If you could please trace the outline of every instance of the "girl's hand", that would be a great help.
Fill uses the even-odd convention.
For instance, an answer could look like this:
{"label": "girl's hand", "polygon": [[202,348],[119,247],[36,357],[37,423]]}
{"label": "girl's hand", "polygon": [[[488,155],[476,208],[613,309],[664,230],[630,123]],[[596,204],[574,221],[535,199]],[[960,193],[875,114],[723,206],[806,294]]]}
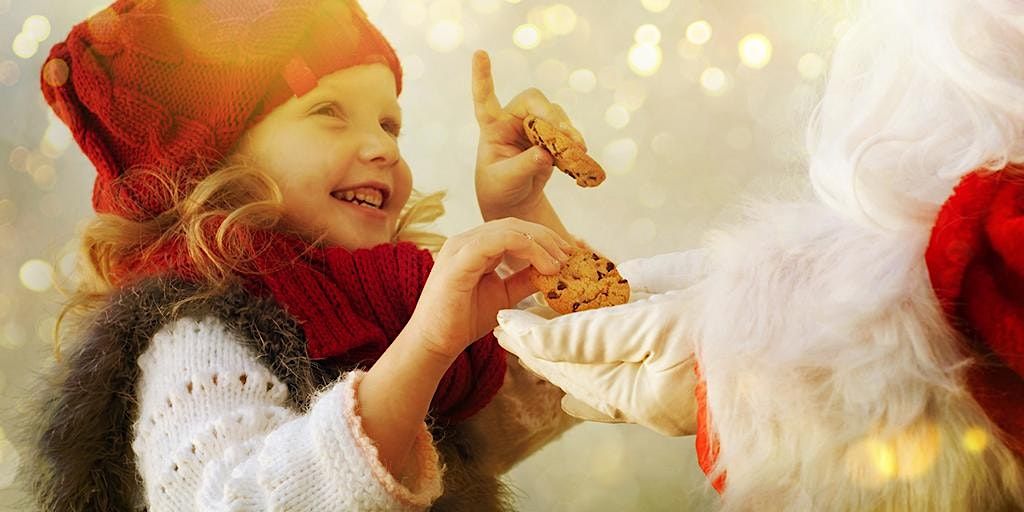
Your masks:
{"label": "girl's hand", "polygon": [[475,112],[480,132],[475,178],[478,203],[485,221],[505,217],[538,218],[537,210],[545,208],[547,203],[543,190],[552,172],[552,157],[545,149],[532,145],[525,133],[522,122],[526,116],[532,114],[551,123],[585,146],[583,138],[573,126],[563,109],[557,104],[550,102],[538,89],[528,89],[515,97],[509,104],[502,108],[495,94],[489,56],[485,51],[476,51],[473,57],[472,84]]}
{"label": "girl's hand", "polygon": [[453,360],[470,344],[490,331],[497,325],[496,317],[497,311],[510,308],[536,290],[524,270],[503,279],[493,272],[506,254],[527,261],[540,272],[548,275],[557,273],[568,258],[569,243],[545,226],[511,218],[489,222],[448,239],[436,257],[435,263],[407,328],[417,330],[425,349],[436,355]]}

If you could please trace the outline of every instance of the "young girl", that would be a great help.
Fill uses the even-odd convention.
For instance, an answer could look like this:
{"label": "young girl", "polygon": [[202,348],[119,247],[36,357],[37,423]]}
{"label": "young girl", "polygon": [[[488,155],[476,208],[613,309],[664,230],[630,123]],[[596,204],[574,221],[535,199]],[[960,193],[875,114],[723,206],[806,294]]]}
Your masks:
{"label": "young girl", "polygon": [[528,112],[568,126],[563,111],[532,90],[502,108],[495,97],[486,53],[474,56],[474,96],[482,135],[477,171],[479,204],[488,223],[446,240],[435,257],[409,240],[429,246],[439,240],[413,228],[440,215],[440,197],[418,198],[399,150],[401,70],[393,49],[352,0],[217,0],[194,2],[121,0],[73,29],[66,41],[55,46],[43,70],[43,94],[98,170],[92,202],[99,215],[83,234],[86,277],[68,311],[82,314],[76,342],[66,346],[40,415],[33,484],[43,510],[418,510],[495,510],[505,505],[496,476],[573,424],[557,407],[562,394],[506,358],[490,333],[497,310],[513,306],[534,291],[522,271],[501,279],[494,271],[501,261],[554,274],[567,257],[568,236],[541,190],[552,169],[550,155],[528,146],[518,120]]}
{"label": "young girl", "polygon": [[634,421],[668,434],[696,433],[697,455],[721,494],[723,510],[848,511],[1024,511],[1024,179],[1024,2],[999,0],[868,0],[834,51],[828,84],[811,126],[809,180],[814,197],[753,205],[744,221],[710,236],[704,251],[667,255],[618,267],[634,287],[662,293],[651,300],[549,320],[519,310],[500,314],[499,340],[527,365],[580,400],[571,410],[585,417]]}

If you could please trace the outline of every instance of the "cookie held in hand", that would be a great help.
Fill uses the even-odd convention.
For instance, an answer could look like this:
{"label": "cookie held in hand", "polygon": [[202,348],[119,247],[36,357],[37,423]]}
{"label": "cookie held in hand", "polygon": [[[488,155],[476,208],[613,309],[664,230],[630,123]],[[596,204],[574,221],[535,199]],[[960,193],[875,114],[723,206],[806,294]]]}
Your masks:
{"label": "cookie held in hand", "polygon": [[552,275],[544,275],[534,270],[530,280],[541,291],[549,307],[562,314],[624,304],[628,302],[630,294],[629,284],[619,273],[612,261],[583,248],[574,251],[559,273]]}
{"label": "cookie held in hand", "polygon": [[535,145],[541,146],[553,156],[555,165],[565,173],[574,178],[580,187],[593,187],[602,183],[606,176],[604,171],[599,164],[588,155],[584,147],[546,121],[532,115],[526,117],[523,122],[526,133],[530,141]]}

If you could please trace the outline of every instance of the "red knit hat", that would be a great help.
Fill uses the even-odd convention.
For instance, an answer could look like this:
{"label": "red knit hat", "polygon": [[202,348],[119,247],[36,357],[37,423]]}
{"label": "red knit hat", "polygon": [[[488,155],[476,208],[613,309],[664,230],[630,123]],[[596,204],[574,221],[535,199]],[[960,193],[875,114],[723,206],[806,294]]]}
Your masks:
{"label": "red knit hat", "polygon": [[[47,102],[70,129],[82,149],[99,171],[93,191],[93,207],[97,212],[113,213],[138,220],[150,218],[172,206],[156,180],[137,169],[155,170],[182,185],[205,175],[229,154],[244,131],[291,96],[301,96],[316,86],[318,79],[337,70],[361,64],[382,63],[389,66],[395,77],[397,90],[401,91],[401,69],[396,53],[354,0],[205,0],[199,3],[170,0],[120,0],[71,30],[67,40],[54,46],[42,72],[41,86]],[[114,187],[114,181],[124,177],[124,186]]]}

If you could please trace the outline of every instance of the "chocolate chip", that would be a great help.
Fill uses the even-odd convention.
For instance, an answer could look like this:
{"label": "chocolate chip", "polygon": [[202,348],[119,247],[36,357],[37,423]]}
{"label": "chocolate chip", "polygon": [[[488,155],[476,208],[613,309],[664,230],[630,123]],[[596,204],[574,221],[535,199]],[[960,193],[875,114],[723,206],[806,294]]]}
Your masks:
{"label": "chocolate chip", "polygon": [[600,259],[601,258],[597,255],[592,253],[592,259],[596,261]]}
{"label": "chocolate chip", "polygon": [[554,291],[552,291],[547,294],[547,298],[551,299],[555,299],[559,298],[560,295],[556,292]]}
{"label": "chocolate chip", "polygon": [[578,310],[581,304],[579,303],[574,303],[572,307],[572,311],[574,312]]}
{"label": "chocolate chip", "polygon": [[609,271],[609,272],[615,269],[615,265],[611,262],[608,262],[606,266],[607,271]]}
{"label": "chocolate chip", "polygon": [[606,278],[606,274],[601,272],[602,271],[597,271],[597,275],[599,280],[604,278],[605,276]]}
{"label": "chocolate chip", "polygon": [[620,284],[626,284],[629,282],[625,279],[621,279],[617,282]]}
{"label": "chocolate chip", "polygon": [[567,288],[567,284],[565,282],[561,281],[559,281],[556,287],[557,290],[563,290]]}

